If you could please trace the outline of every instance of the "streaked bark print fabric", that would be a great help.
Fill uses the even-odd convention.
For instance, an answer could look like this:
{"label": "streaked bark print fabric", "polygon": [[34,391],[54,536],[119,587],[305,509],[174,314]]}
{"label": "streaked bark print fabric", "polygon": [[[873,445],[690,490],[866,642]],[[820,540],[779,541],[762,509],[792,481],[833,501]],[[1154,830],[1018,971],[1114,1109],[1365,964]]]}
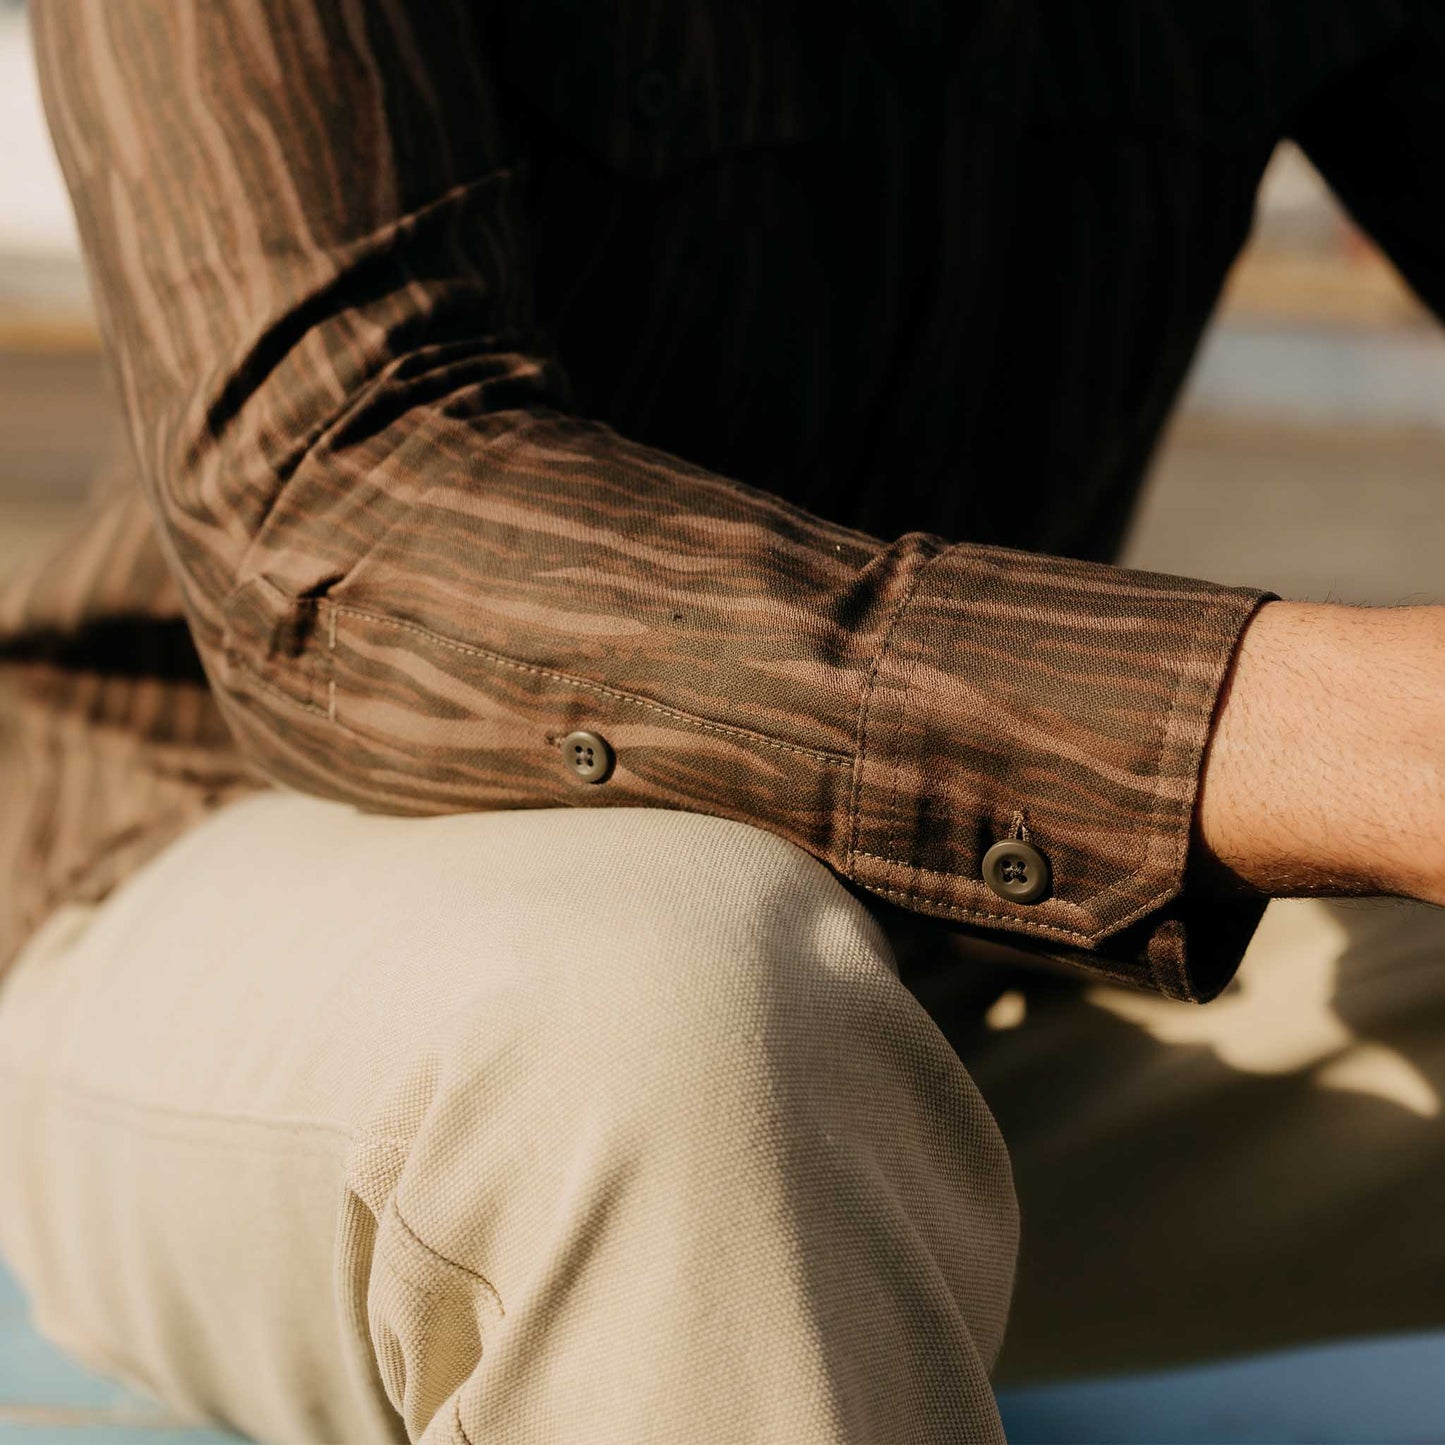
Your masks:
{"label": "streaked bark print fabric", "polygon": [[[1259,12],[1247,3],[847,4],[831,13],[759,0],[475,0],[40,0],[35,35],[49,119],[74,200],[133,455],[74,536],[0,597],[5,953],[61,898],[99,896],[217,801],[269,782],[397,814],[553,806],[662,806],[736,817],[790,838],[888,906],[1010,938],[1178,997],[1209,997],[1232,974],[1260,904],[1196,898],[1184,885],[1191,813],[1212,714],[1237,638],[1262,594],[1109,567],[1133,494],[1250,216],[1254,188],[1274,142],[1352,79],[1441,44],[1440,7],[1327,0]],[[979,878],[982,852],[1021,823],[1053,862],[1053,894],[1031,907],[1003,902]],[[563,765],[557,741],[576,727],[601,732],[618,760],[606,784],[582,784]],[[1409,235],[1414,273],[1438,280],[1441,259],[1416,214],[1377,205]]]}

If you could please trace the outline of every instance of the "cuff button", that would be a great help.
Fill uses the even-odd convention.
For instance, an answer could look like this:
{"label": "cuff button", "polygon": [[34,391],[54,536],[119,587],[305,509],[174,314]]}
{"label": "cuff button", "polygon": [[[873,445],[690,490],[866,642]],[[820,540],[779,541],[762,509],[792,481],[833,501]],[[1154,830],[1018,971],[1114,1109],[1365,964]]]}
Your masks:
{"label": "cuff button", "polygon": [[602,783],[610,775],[615,760],[612,748],[604,738],[590,731],[574,731],[561,740],[560,746],[565,763],[578,778],[589,783]]}
{"label": "cuff button", "polygon": [[1005,840],[994,844],[985,854],[982,863],[983,878],[988,887],[997,895],[1011,902],[1025,904],[1037,902],[1048,892],[1050,884],[1050,868],[1046,856],[1029,843],[1021,840]]}

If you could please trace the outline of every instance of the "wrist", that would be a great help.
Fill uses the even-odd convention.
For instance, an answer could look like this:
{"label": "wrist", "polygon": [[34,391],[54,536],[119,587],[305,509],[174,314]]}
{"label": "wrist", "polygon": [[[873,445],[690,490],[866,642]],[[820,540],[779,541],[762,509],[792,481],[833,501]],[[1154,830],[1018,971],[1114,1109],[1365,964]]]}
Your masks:
{"label": "wrist", "polygon": [[1242,637],[1220,704],[1203,771],[1195,819],[1195,862],[1207,872],[1274,895],[1375,893],[1404,894],[1445,903],[1445,635],[1445,608],[1374,609],[1276,602],[1262,606]]}

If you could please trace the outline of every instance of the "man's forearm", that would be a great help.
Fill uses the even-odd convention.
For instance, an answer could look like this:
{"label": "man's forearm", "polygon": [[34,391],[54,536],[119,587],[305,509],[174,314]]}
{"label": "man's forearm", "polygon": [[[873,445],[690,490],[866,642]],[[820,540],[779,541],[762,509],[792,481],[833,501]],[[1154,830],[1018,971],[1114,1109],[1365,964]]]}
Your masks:
{"label": "man's forearm", "polygon": [[1445,607],[1382,609],[1275,602],[1262,607],[1244,635],[1221,705],[1206,761],[1196,818],[1196,851],[1206,869],[1269,894],[1401,894],[1445,904]]}

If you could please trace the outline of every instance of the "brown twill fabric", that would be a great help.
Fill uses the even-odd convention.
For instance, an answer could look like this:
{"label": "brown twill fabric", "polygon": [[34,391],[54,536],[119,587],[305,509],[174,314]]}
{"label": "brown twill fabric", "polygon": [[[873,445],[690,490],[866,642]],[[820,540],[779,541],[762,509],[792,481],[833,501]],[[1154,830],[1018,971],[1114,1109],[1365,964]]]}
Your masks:
{"label": "brown twill fabric", "polygon": [[[1438,0],[1346,0],[838,5],[821,32],[804,5],[683,0],[426,0],[43,0],[34,17],[47,110],[75,204],[140,485],[105,490],[80,532],[4,597],[4,952],[62,898],[99,896],[211,804],[260,779],[396,813],[638,804],[722,814],[791,838],[880,901],[1019,940],[1182,997],[1208,997],[1230,977],[1259,911],[1183,890],[1191,810],[1213,706],[1239,633],[1261,594],[1107,566],[1159,429],[1248,224],[1256,183],[1276,138],[1294,130],[1427,294],[1442,294],[1438,166],[1445,23]],[[979,881],[980,854],[1022,815],[1054,867],[1054,894],[1034,907],[1004,904]],[[603,732],[618,754],[611,780],[588,787],[563,769],[556,739],[578,726]]]}

